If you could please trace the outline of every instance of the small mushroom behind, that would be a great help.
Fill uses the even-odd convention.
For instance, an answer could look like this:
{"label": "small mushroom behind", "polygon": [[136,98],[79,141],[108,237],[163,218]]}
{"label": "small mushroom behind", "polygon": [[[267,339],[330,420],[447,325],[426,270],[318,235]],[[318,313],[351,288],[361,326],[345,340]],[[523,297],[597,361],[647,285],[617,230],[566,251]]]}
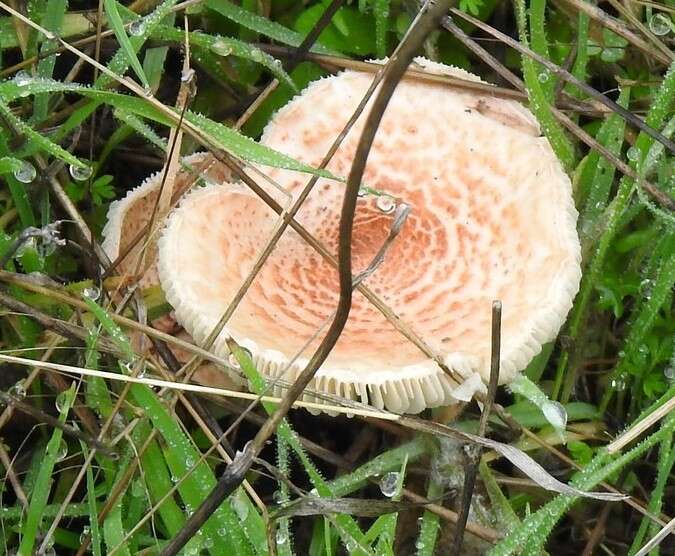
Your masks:
{"label": "small mushroom behind", "polygon": [[[443,357],[461,379],[455,382],[405,338],[360,293],[355,292],[350,318],[335,348],[309,386],[312,390],[363,402],[393,411],[410,413],[471,398],[489,377],[491,300],[503,302],[501,384],[509,382],[557,334],[571,306],[580,281],[580,252],[571,184],[532,115],[520,104],[408,78],[399,84],[386,111],[370,153],[363,182],[388,197],[369,195],[359,200],[355,217],[353,247],[353,273],[365,269],[388,235],[392,217],[391,200],[401,199],[413,207],[410,217],[378,270],[365,283]],[[215,184],[190,192],[170,216],[159,243],[159,276],[168,301],[175,308],[176,318],[198,342],[203,342],[226,310],[277,221],[277,217],[260,199],[237,184]],[[220,356],[227,356],[226,336],[230,335],[250,351],[259,370],[272,378],[281,374],[291,382],[302,369],[321,338],[338,302],[337,272],[290,229],[283,236],[213,347]],[[277,113],[264,132],[262,142],[303,162],[317,166],[365,93],[374,75],[352,70],[315,82]],[[299,212],[297,219],[336,255],[343,183],[321,178]],[[362,117],[329,163],[328,169],[340,177],[348,174],[363,124]],[[297,196],[308,177],[288,170],[264,168],[271,179]],[[431,70],[476,80],[474,75],[420,59],[418,63]],[[305,398],[322,401],[308,392]]]}
{"label": "small mushroom behind", "polygon": [[[103,248],[112,263],[116,260],[148,225],[151,219],[162,181],[163,170],[147,178],[141,185],[127,193],[126,197],[111,204],[106,225],[103,231]],[[156,266],[157,250],[155,233],[148,246],[142,262],[139,267],[139,260],[146,235],[129,252],[115,268],[115,272],[130,280],[137,280],[141,289],[148,289],[159,285]],[[210,180],[221,182],[229,178],[229,172],[208,153],[197,153],[183,159],[199,175],[205,176]],[[227,388],[232,387],[233,383],[224,372],[211,363],[205,362],[195,371],[193,378],[200,383]],[[152,325],[157,329],[187,341],[193,341],[177,322],[171,313],[152,321]],[[195,180],[195,174],[183,169],[177,176],[174,185],[175,196],[185,192]],[[170,346],[172,352],[181,365],[186,363],[191,359],[191,354],[174,346]],[[133,333],[131,338],[135,344],[138,340]],[[161,230],[161,223],[156,230]]]}

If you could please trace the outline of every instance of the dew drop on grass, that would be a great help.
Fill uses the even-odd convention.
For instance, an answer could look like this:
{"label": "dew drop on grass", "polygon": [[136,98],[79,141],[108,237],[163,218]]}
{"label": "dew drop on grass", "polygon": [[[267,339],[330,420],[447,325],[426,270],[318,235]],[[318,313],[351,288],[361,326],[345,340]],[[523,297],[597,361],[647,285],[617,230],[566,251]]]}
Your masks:
{"label": "dew drop on grass", "polygon": [[13,81],[17,85],[21,87],[25,86],[32,82],[33,78],[31,74],[25,70],[21,70],[15,74]]}
{"label": "dew drop on grass", "polygon": [[142,481],[139,479],[137,479],[132,482],[131,493],[133,497],[140,498],[145,496],[145,490]]}
{"label": "dew drop on grass", "polygon": [[360,187],[357,194],[359,198],[360,197],[364,197],[367,196],[368,192],[366,188],[364,187]]}
{"label": "dew drop on grass", "polygon": [[637,161],[640,157],[640,150],[635,147],[630,147],[627,151],[627,157],[629,160],[633,162]]}
{"label": "dew drop on grass", "polygon": [[144,19],[138,19],[130,24],[129,31],[130,35],[135,36],[140,36],[144,34],[146,29],[146,23]]}
{"label": "dew drop on grass", "polygon": [[58,450],[56,456],[56,461],[59,462],[63,460],[67,457],[68,451],[68,447],[66,441],[62,439],[59,445]]}
{"label": "dew drop on grass", "polygon": [[232,54],[233,50],[231,45],[221,38],[219,38],[210,47],[211,51],[220,56],[228,56]]}
{"label": "dew drop on grass", "polygon": [[671,28],[671,22],[669,17],[664,14],[659,13],[652,16],[649,21],[649,27],[652,32],[653,33],[658,36],[662,36],[666,35],[670,32]]}
{"label": "dew drop on grass", "polygon": [[72,178],[77,181],[82,181],[86,180],[91,177],[93,172],[93,168],[87,165],[79,166],[72,164],[69,167],[69,172]]}
{"label": "dew drop on grass", "polygon": [[263,61],[264,57],[262,51],[255,49],[251,51],[251,59],[254,61],[259,63]]}
{"label": "dew drop on grass", "polygon": [[9,391],[10,395],[15,397],[22,398],[26,396],[26,389],[23,381],[19,380],[11,387]]}
{"label": "dew drop on grass", "polygon": [[80,536],[79,538],[80,544],[81,544],[85,543],[90,535],[90,530],[89,526],[84,526]]}
{"label": "dew drop on grass", "polygon": [[545,83],[549,81],[550,77],[550,76],[549,72],[545,71],[538,75],[538,81],[541,83]]}
{"label": "dew drop on grass", "polygon": [[56,410],[60,413],[63,411],[66,406],[67,391],[62,391],[56,396],[55,401],[55,406]]}
{"label": "dew drop on grass", "polygon": [[37,174],[36,168],[29,162],[25,161],[21,161],[20,167],[16,169],[13,173],[14,177],[21,183],[30,183],[36,178]]}
{"label": "dew drop on grass", "polygon": [[287,532],[283,527],[279,527],[277,530],[276,535],[276,541],[277,545],[284,545],[287,541],[288,539]]}
{"label": "dew drop on grass", "polygon": [[240,521],[244,521],[247,517],[249,508],[246,502],[240,494],[235,494],[231,499],[230,503],[233,509],[237,515]]}
{"label": "dew drop on grass", "polygon": [[379,210],[385,214],[391,214],[396,208],[396,204],[395,200],[391,197],[386,195],[383,195],[378,197],[376,201],[376,205]]}
{"label": "dew drop on grass", "polygon": [[101,294],[100,290],[98,287],[92,286],[93,287],[88,287],[83,290],[83,296],[93,301],[94,301],[98,300]]}
{"label": "dew drop on grass", "polygon": [[240,368],[240,366],[239,362],[234,353],[230,353],[228,357],[228,361],[230,365],[234,368]]}
{"label": "dew drop on grass", "polygon": [[675,380],[675,366],[670,366],[665,368],[664,373],[665,378],[671,381]]}
{"label": "dew drop on grass", "polygon": [[621,376],[618,377],[613,379],[612,378],[611,385],[616,391],[624,391],[626,387],[626,382],[625,377]]}
{"label": "dew drop on grass", "polygon": [[388,497],[393,497],[396,493],[399,476],[399,472],[389,472],[382,477],[379,484],[381,492]]}
{"label": "dew drop on grass", "polygon": [[567,422],[567,413],[563,405],[556,401],[548,401],[542,405],[541,410],[546,418],[556,429],[561,430],[565,429]]}

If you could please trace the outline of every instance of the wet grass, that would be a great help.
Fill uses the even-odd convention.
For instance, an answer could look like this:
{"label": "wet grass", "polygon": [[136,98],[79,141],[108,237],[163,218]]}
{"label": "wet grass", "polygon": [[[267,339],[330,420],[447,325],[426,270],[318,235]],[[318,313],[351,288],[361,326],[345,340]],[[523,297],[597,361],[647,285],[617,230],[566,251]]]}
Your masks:
{"label": "wet grass", "polygon": [[[227,467],[275,409],[279,400],[247,400],[172,387],[182,369],[166,347],[180,342],[147,324],[169,310],[158,288],[133,292],[129,281],[99,271],[109,263],[98,246],[109,204],[179,155],[206,148],[235,155],[241,163],[257,162],[313,174],[320,172],[254,142],[271,114],[312,80],[358,61],[388,54],[399,44],[419,7],[414,1],[362,0],[340,7],[310,51],[293,58],[331,2],[136,1],[131,3],[28,0],[25,12],[14,3],[0,3],[1,86],[0,90],[0,317],[2,374],[0,551],[10,554],[158,554],[177,536],[216,486]],[[675,378],[675,169],[671,141],[675,125],[675,3],[553,1],[466,0],[425,43],[421,54],[467,69],[504,88],[521,90],[573,182],[584,260],[581,289],[559,338],[536,357],[512,392],[501,389],[485,436],[520,449],[558,478],[582,490],[614,490],[630,497],[610,503],[543,490],[530,464],[506,459],[498,448],[482,452],[463,551],[496,554],[638,554],[670,520],[675,508],[672,479]],[[352,417],[313,416],[301,409],[289,412],[243,482],[199,528],[184,549],[184,554],[439,554],[451,551],[467,465],[466,438],[380,412]],[[268,388],[245,351],[233,346],[234,360],[223,361],[191,345],[179,344],[192,356],[240,370],[259,395]],[[460,415],[444,410],[427,411],[424,417],[466,432],[477,432],[481,409],[470,403]],[[650,553],[673,553],[672,534]],[[187,43],[195,81],[182,66]],[[179,143],[168,131],[179,125],[184,133]],[[191,85],[176,109],[176,94]]]}

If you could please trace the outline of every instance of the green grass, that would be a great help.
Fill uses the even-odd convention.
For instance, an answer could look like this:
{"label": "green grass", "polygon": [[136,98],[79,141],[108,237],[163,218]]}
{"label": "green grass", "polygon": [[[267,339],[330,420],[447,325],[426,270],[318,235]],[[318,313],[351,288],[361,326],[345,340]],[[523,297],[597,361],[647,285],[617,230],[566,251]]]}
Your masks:
{"label": "green grass", "polygon": [[[41,320],[0,305],[1,354],[119,373],[170,378],[172,370],[156,355],[138,351],[147,315],[167,312],[161,292],[141,292],[122,308],[117,297],[81,295],[93,286],[115,291],[114,279],[100,282],[85,226],[98,238],[110,203],[161,167],[170,148],[166,136],[178,117],[174,103],[186,42],[197,77],[194,95],[185,116],[184,152],[197,151],[199,141],[249,162],[343,180],[259,144],[256,140],[271,114],[311,81],[333,70],[309,59],[290,70],[267,46],[298,47],[330,2],[203,1],[186,9],[174,0],[126,3],[104,0],[100,60],[111,74],[96,71],[72,52],[58,50],[63,38],[94,55],[97,2],[28,0],[26,18],[48,31],[44,34],[0,9],[0,48],[4,80],[0,86],[0,255],[8,252],[24,229],[61,220],[67,245],[45,240],[31,241],[10,256],[0,276],[0,292],[77,331],[81,339],[58,336]],[[671,198],[675,198],[674,155],[618,114],[599,109],[582,91],[511,48],[479,41],[524,82],[530,108],[573,183],[584,259],[582,285],[560,336],[543,350],[510,391],[499,391],[498,400],[516,421],[543,440],[544,447],[526,434],[514,434],[493,414],[487,435],[520,449],[579,489],[600,489],[603,482],[637,498],[652,514],[667,522],[674,510],[672,474],[675,457],[673,412],[616,454],[606,451],[609,440],[673,399],[675,364],[675,216],[614,165],[619,159]],[[55,426],[4,407],[0,419],[3,487],[0,493],[0,554],[73,554],[87,546],[91,554],[159,554],[211,492],[226,466],[277,405],[265,401],[254,413],[240,404],[97,377],[79,378],[2,362],[0,388],[111,447],[118,457],[103,455]],[[446,513],[457,509],[464,474],[461,448],[456,441],[371,419],[315,417],[299,409],[288,415],[242,485],[207,520],[182,553],[266,555],[274,542],[277,555],[448,554],[454,526]],[[459,2],[459,8],[512,35],[538,55],[565,68],[671,139],[675,131],[675,62],[668,67],[566,2],[473,0]],[[481,462],[468,539],[483,554],[582,553],[603,505],[597,501],[556,494],[511,479],[522,476],[496,454],[486,453]],[[406,32],[418,3],[398,0],[364,0],[343,4],[312,48],[312,53],[361,60],[389,56]],[[636,554],[661,526],[625,503],[613,503],[597,542],[617,553]],[[430,35],[421,54],[460,62],[489,81],[497,79],[445,29]],[[668,0],[661,5],[635,3],[633,15],[648,28],[675,11],[675,2]],[[233,346],[237,364],[257,395],[269,388],[245,349]],[[610,153],[614,161],[589,148],[556,118],[554,103]],[[309,504],[318,497],[340,509],[327,515],[297,515],[291,510],[300,498]],[[240,131],[233,125],[274,78],[280,85],[251,113]],[[470,433],[478,430],[479,408],[471,406],[451,425]],[[406,503],[370,517],[361,517],[373,499]],[[397,478],[394,496],[385,498],[379,484],[389,472]],[[658,51],[654,39],[672,48],[675,32],[643,38]],[[134,95],[114,78],[134,79],[147,94]],[[567,412],[567,428],[550,416],[559,402]],[[624,14],[613,13],[618,24],[641,34]],[[485,35],[456,17],[465,32],[479,40]],[[415,503],[415,492],[446,511]],[[436,410],[425,415],[446,422],[448,414]],[[77,168],[93,172],[89,179],[76,180]],[[666,538],[661,554],[669,553],[673,541]],[[141,323],[132,328],[119,315]]]}

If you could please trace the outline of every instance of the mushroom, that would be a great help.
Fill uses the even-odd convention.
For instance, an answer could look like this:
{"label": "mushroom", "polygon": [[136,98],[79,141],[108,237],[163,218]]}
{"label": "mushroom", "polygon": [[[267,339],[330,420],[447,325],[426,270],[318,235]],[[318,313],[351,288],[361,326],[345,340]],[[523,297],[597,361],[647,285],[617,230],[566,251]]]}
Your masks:
{"label": "mushroom", "polygon": [[[103,240],[102,247],[112,263],[118,258],[147,226],[151,220],[158,197],[163,176],[163,170],[150,176],[139,186],[129,191],[123,199],[111,203],[107,217],[107,222],[103,230]],[[146,249],[145,258],[139,267],[139,258],[145,243],[145,234],[117,265],[114,271],[126,278],[136,278],[141,289],[148,289],[159,285],[156,265],[157,251],[156,242],[152,236]],[[207,180],[221,182],[229,178],[229,172],[208,153],[197,153],[183,159],[182,161]],[[197,382],[229,388],[233,386],[231,378],[209,362],[203,362],[192,376]],[[190,336],[178,326],[172,314],[167,314],[155,319],[152,323],[155,328],[186,341],[191,341]],[[177,195],[183,192],[195,181],[194,172],[180,171],[174,182],[174,190]],[[181,365],[187,363],[193,354],[171,345],[171,350]],[[140,335],[132,333],[132,341],[139,346]]]}
{"label": "mushroom", "polygon": [[[360,293],[355,292],[349,320],[335,348],[312,380],[311,389],[401,413],[468,400],[489,378],[491,301],[498,298],[503,304],[500,384],[509,383],[560,330],[580,282],[580,251],[571,184],[532,114],[518,103],[406,77],[397,88],[383,118],[368,159],[363,183],[376,192],[360,198],[355,216],[353,250],[354,274],[367,266],[388,235],[394,204],[404,200],[413,210],[381,266],[365,283],[440,354],[461,380],[453,380],[403,336]],[[192,190],[169,217],[159,243],[159,276],[167,299],[181,323],[199,344],[212,332],[261,250],[279,218],[259,198],[240,185],[225,182]],[[338,300],[337,271],[290,229],[283,236],[212,347],[221,357],[228,354],[226,339],[230,336],[250,351],[260,373],[293,381],[320,340],[322,326],[330,319]],[[317,166],[369,87],[374,75],[353,70],[314,82],[276,114],[265,130],[261,142],[305,163]],[[321,178],[298,213],[297,220],[336,254],[343,183]],[[363,123],[363,116],[349,133],[327,168],[336,176],[347,176]],[[307,178],[291,170],[264,168],[269,178],[297,197]],[[425,70],[477,81],[481,79],[462,70],[419,59]],[[316,402],[316,397],[308,390],[304,396]]]}

